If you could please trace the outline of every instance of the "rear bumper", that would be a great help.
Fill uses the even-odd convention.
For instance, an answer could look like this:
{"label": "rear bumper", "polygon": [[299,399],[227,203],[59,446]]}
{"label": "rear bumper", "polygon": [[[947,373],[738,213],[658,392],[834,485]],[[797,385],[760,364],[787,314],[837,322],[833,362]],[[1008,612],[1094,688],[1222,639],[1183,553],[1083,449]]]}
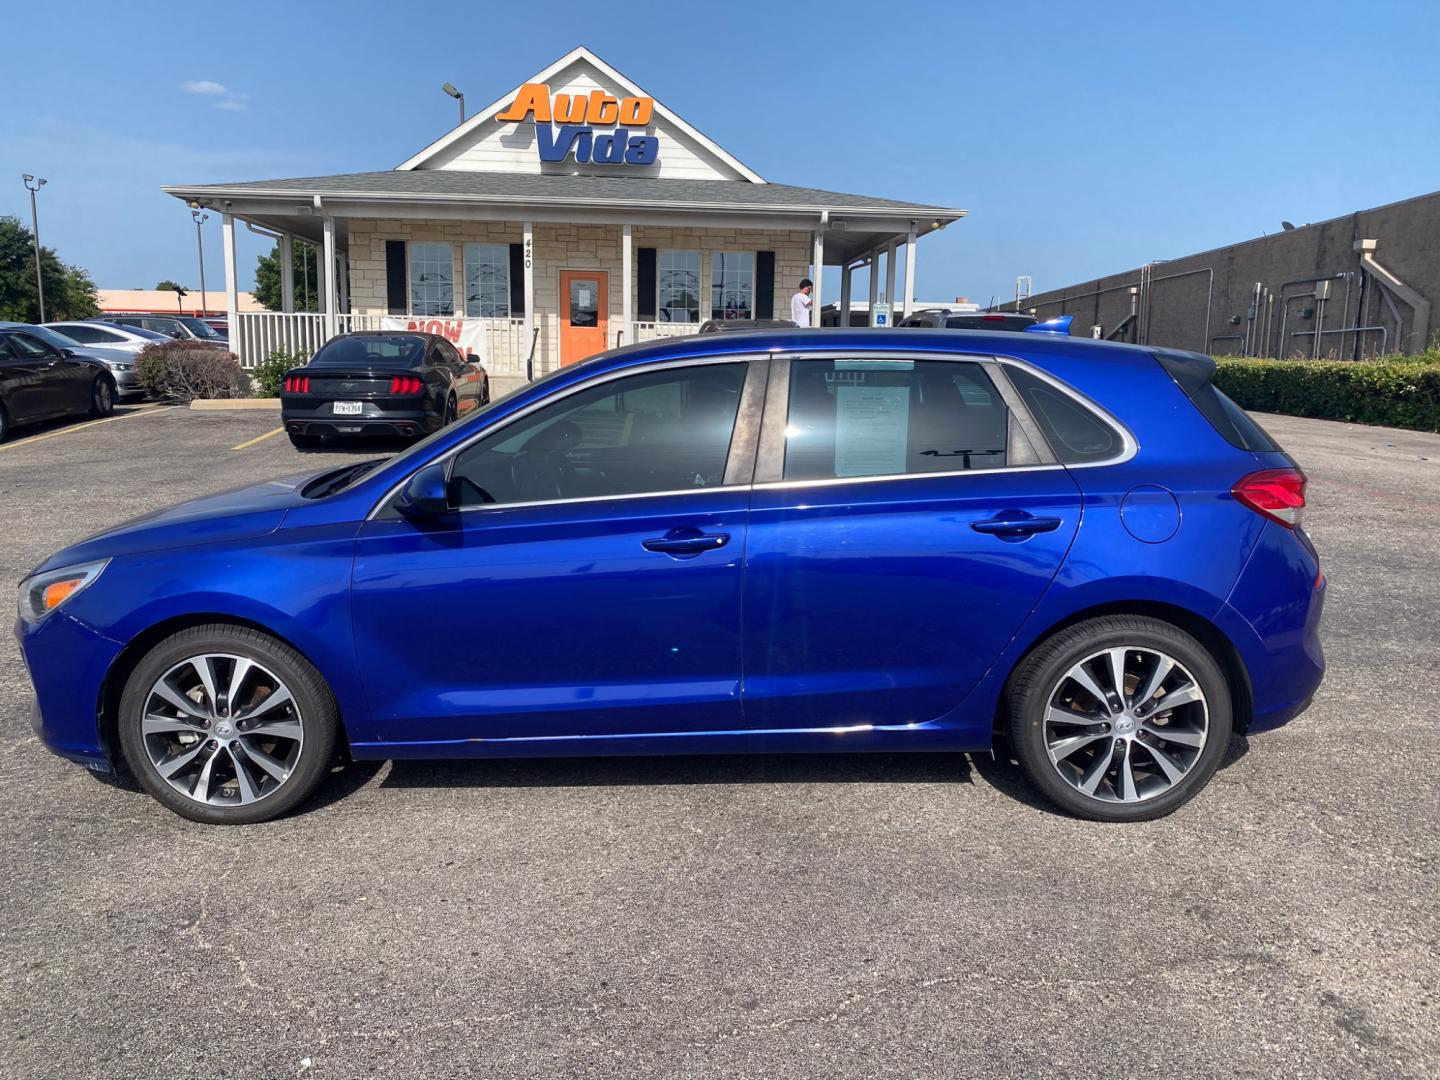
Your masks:
{"label": "rear bumper", "polygon": [[1253,734],[1280,726],[1304,712],[1324,678],[1325,662],[1319,631],[1327,588],[1316,559],[1289,530],[1269,522],[1226,604],[1216,618],[1216,623],[1236,647],[1249,674],[1252,697],[1252,714],[1247,731]]}
{"label": "rear bumper", "polygon": [[333,411],[333,403],[329,401],[306,404],[295,403],[282,399],[282,423],[289,434],[311,436],[410,436],[432,432],[442,426],[443,418],[439,413],[416,403],[407,408],[369,401],[362,403],[362,414],[355,416],[337,416]]}

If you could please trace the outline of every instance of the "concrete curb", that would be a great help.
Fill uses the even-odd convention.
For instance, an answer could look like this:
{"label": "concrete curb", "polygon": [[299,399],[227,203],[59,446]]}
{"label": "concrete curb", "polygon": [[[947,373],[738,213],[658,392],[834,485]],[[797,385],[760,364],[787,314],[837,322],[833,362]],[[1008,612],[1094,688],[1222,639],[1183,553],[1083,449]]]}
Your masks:
{"label": "concrete curb", "polygon": [[275,411],[280,409],[280,398],[249,398],[245,399],[197,399],[192,401],[189,408],[193,411],[225,411],[234,410],[251,411],[262,410]]}

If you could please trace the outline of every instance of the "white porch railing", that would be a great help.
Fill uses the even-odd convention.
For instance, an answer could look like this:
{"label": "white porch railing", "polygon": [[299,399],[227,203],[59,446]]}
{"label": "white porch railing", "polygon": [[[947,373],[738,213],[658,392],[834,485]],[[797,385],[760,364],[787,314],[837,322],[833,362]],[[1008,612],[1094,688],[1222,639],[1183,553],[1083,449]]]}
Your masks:
{"label": "white porch railing", "polygon": [[636,322],[635,324],[635,341],[638,343],[667,338],[688,336],[698,333],[699,325],[695,324],[664,322]]}
{"label": "white porch railing", "polygon": [[[242,312],[238,314],[231,335],[231,346],[244,368],[252,368],[277,351],[313,355],[328,339],[325,313]],[[521,319],[464,319],[471,332],[479,326],[478,351],[490,375],[524,377],[530,345]],[[385,329],[384,321],[390,316],[365,314],[336,314],[335,319],[338,333]],[[456,325],[457,319],[434,320],[446,327]]]}

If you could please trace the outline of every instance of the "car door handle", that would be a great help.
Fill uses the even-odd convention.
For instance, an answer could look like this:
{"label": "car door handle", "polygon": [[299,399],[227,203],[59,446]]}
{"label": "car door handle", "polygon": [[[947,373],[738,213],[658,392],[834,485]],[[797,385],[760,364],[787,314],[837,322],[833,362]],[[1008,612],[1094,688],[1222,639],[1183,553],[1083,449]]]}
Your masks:
{"label": "car door handle", "polygon": [[981,533],[1005,537],[1026,536],[1042,532],[1054,531],[1062,524],[1059,517],[1034,516],[1021,512],[1019,513],[1003,514],[994,518],[971,522],[971,529]]}
{"label": "car door handle", "polygon": [[663,537],[652,538],[642,542],[642,546],[648,551],[676,556],[698,555],[703,552],[720,548],[726,545],[730,538],[728,534],[706,534],[689,531],[676,530]]}

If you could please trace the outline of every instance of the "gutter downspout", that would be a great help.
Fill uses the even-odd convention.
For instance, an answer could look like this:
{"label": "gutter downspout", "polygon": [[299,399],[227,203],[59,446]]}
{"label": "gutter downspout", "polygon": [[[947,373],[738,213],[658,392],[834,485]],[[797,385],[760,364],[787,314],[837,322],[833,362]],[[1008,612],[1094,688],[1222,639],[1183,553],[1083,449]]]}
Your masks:
{"label": "gutter downspout", "polygon": [[[1416,341],[1414,351],[1423,353],[1429,342],[1430,302],[1375,260],[1374,252],[1378,246],[1378,240],[1356,240],[1354,247],[1359,254],[1362,268],[1376,277],[1386,289],[1393,292],[1413,310],[1413,326],[1409,338]],[[1397,347],[1405,352],[1407,338],[1401,336],[1397,342]]]}

